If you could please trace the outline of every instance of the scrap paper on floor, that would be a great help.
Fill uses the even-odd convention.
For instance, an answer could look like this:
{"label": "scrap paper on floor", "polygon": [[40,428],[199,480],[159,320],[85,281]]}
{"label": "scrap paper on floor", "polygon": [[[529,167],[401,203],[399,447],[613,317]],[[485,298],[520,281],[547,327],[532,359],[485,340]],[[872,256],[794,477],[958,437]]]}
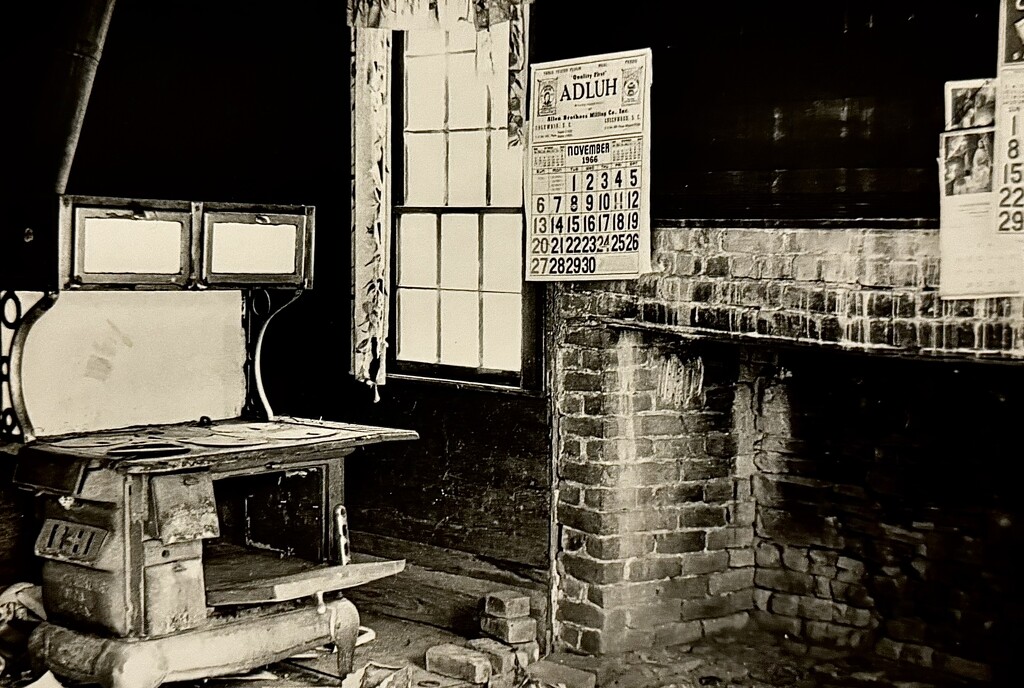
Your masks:
{"label": "scrap paper on floor", "polygon": [[34,682],[24,688],[64,688],[62,684],[57,680],[51,672],[48,671]]}

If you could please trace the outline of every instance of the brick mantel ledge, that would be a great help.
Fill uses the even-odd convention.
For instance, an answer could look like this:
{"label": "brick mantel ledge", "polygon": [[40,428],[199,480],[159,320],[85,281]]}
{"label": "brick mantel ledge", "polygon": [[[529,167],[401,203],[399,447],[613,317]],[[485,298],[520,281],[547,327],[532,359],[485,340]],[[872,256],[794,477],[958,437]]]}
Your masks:
{"label": "brick mantel ledge", "polygon": [[931,348],[910,349],[880,344],[857,344],[846,342],[825,342],[817,340],[805,340],[754,333],[738,333],[698,327],[652,323],[634,319],[597,317],[582,319],[576,324],[587,323],[616,329],[645,331],[694,342],[711,340],[739,344],[758,345],[796,349],[809,349],[877,355],[893,358],[961,363],[966,362],[1011,365],[1024,365],[1024,351],[986,351],[982,352],[971,350],[954,351]]}

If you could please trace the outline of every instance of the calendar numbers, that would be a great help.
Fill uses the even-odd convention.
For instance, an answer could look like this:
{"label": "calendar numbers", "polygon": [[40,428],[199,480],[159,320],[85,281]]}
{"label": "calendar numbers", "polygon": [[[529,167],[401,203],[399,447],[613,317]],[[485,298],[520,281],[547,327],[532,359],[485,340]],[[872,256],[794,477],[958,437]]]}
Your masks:
{"label": "calendar numbers", "polygon": [[996,228],[999,233],[1024,233],[1024,153],[1018,133],[1017,114],[1012,114],[1007,137],[1000,152],[1002,164],[999,173],[1000,186],[996,189],[997,219]]}
{"label": "calendar numbers", "polygon": [[528,274],[534,276],[611,274],[635,269],[626,266],[638,264],[642,244],[643,176],[642,137],[627,138],[611,143],[610,153],[597,160],[578,160],[570,166],[563,146],[554,145],[535,152],[531,205],[533,213],[532,232],[528,246]]}

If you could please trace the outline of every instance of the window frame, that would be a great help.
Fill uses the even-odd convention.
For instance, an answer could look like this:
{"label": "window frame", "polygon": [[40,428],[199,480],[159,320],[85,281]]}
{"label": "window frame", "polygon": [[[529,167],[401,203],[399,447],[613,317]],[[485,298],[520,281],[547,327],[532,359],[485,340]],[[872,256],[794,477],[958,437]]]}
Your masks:
{"label": "window frame", "polygon": [[[402,216],[416,213],[436,215],[439,220],[444,215],[474,215],[480,218],[488,214],[519,215],[524,229],[520,246],[521,257],[525,256],[525,223],[526,219],[525,196],[521,206],[426,206],[405,204],[405,51],[406,39],[403,33],[396,31],[392,47],[391,140],[391,238],[389,250],[391,264],[389,289],[389,327],[393,341],[387,350],[388,378],[413,380],[458,386],[486,388],[514,392],[518,391],[535,392],[541,391],[543,384],[542,368],[544,352],[543,340],[545,305],[544,291],[541,284],[526,281],[524,269],[521,274],[521,351],[519,371],[504,371],[487,368],[400,360],[398,354],[399,226]],[[489,140],[487,165],[488,175],[487,197],[490,195],[491,146],[499,129],[492,130]],[[481,222],[479,237],[484,232]],[[438,244],[438,256],[442,250]],[[477,327],[483,328],[482,320]]]}

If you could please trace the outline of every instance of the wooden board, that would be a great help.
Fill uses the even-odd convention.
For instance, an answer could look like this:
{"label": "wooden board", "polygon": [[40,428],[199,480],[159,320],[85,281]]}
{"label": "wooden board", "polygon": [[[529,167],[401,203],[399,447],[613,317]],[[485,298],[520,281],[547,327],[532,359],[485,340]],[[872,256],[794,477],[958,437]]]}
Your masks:
{"label": "wooden board", "polygon": [[318,593],[347,589],[396,574],[404,569],[405,561],[386,560],[340,566],[317,564],[294,557],[278,558],[267,554],[238,547],[222,547],[213,557],[208,556],[205,572],[207,604],[211,606],[280,602],[314,595]]}

